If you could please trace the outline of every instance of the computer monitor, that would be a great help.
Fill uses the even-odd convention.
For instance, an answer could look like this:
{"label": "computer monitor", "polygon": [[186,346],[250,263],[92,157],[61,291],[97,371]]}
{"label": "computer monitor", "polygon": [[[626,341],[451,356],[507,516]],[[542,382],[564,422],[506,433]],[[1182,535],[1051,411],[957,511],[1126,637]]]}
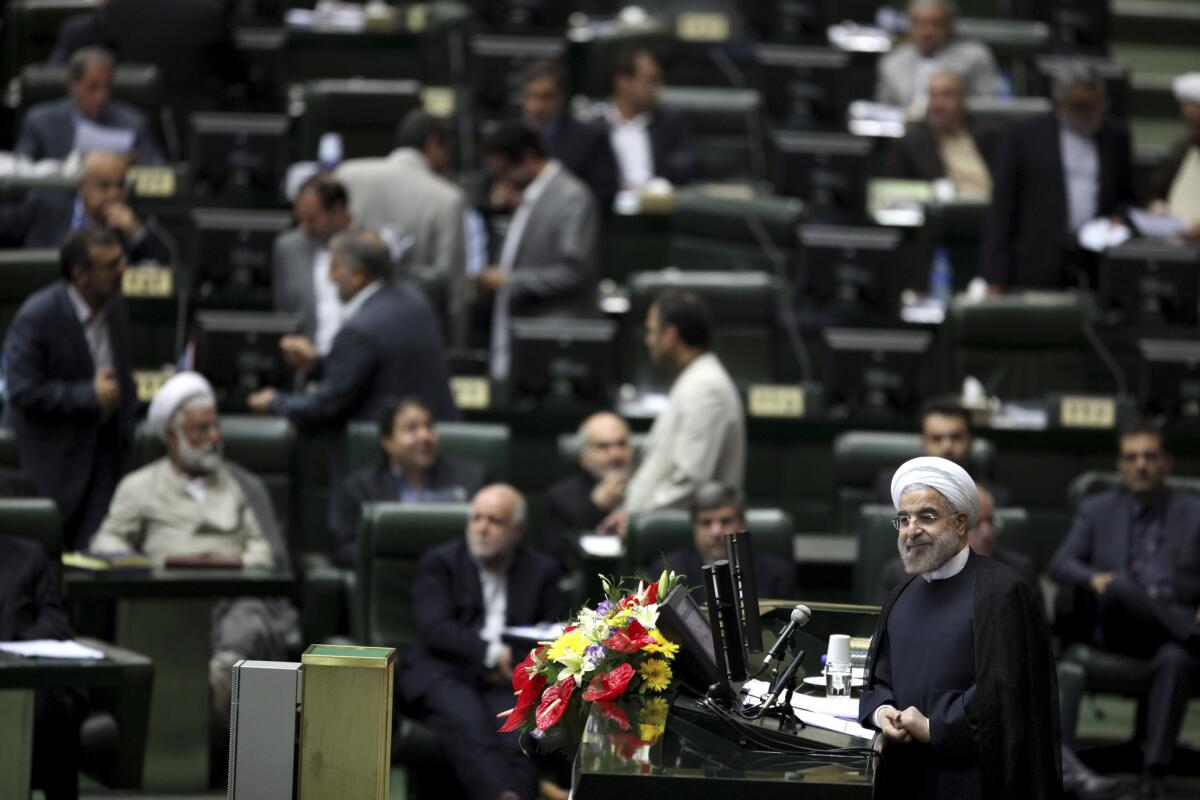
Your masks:
{"label": "computer monitor", "polygon": [[216,392],[219,407],[225,412],[246,410],[246,396],[262,388],[287,386],[293,371],[284,361],[279,346],[280,337],[300,332],[301,319],[298,314],[215,311],[200,311],[195,316],[193,368],[208,379]]}
{"label": "computer monitor", "polygon": [[1200,247],[1169,241],[1137,239],[1108,250],[1101,260],[1098,277],[1099,300],[1102,308],[1116,317],[1135,320],[1142,319],[1189,325],[1196,325],[1200,303]]}
{"label": "computer monitor", "polygon": [[266,202],[277,202],[282,198],[281,190],[288,163],[288,141],[289,119],[283,115],[205,112],[191,114],[191,135],[189,152],[191,179],[194,192],[202,196],[253,197]]}
{"label": "computer monitor", "polygon": [[561,37],[547,37],[477,34],[469,39],[471,82],[476,112],[481,119],[495,120],[509,119],[519,113],[521,106],[521,83],[523,70],[532,62],[541,60],[556,62],[561,58],[566,45]]}
{"label": "computer monitor", "polygon": [[825,391],[828,405],[851,411],[914,411],[926,395],[928,354],[933,338],[932,333],[923,330],[891,329],[827,328],[823,333],[827,349]]}
{"label": "computer monitor", "polygon": [[271,305],[271,260],[274,239],[293,224],[291,214],[283,211],[265,211],[234,209],[198,208],[191,212],[192,234],[188,263],[192,270],[194,299],[200,306],[245,309],[269,309]]}
{"label": "computer monitor", "polygon": [[355,78],[336,80],[318,80],[307,83],[304,88],[305,109],[298,122],[298,157],[303,160],[317,159],[320,140],[325,133],[336,133],[341,137],[344,158],[385,157],[394,149],[397,125],[408,113],[421,107],[423,86],[420,82],[411,80],[372,80]]}
{"label": "computer monitor", "polygon": [[797,266],[795,307],[799,313],[806,316],[816,314],[832,321],[862,319],[895,319],[899,313],[899,295],[903,287],[900,252],[902,236],[899,230],[892,228],[827,225],[805,225],[800,227],[800,248]]}
{"label": "computer monitor", "polygon": [[1138,342],[1142,360],[1142,368],[1139,397],[1143,413],[1151,415],[1161,414],[1177,418],[1182,417],[1192,419],[1200,418],[1200,342],[1192,340],[1143,339]]}
{"label": "computer monitor", "polygon": [[814,206],[826,209],[835,208],[857,217],[865,216],[865,188],[869,176],[873,144],[871,139],[838,132],[810,132],[777,130],[773,135],[775,189],[779,194],[799,197]]}
{"label": "computer monitor", "polygon": [[783,127],[818,127],[832,129],[843,126],[849,100],[847,80],[849,76],[850,54],[831,47],[761,44],[754,47],[754,57],[767,115],[776,124]]}
{"label": "computer monitor", "polygon": [[613,355],[616,345],[617,325],[607,320],[560,319],[513,319],[511,329],[510,395],[514,401],[523,399],[546,400],[573,400],[608,405],[612,402],[616,378]]}

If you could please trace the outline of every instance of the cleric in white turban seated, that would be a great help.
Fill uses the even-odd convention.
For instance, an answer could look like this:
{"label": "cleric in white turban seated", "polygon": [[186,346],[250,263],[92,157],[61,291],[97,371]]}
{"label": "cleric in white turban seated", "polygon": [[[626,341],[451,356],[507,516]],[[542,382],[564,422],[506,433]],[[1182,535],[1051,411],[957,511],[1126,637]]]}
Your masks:
{"label": "cleric in white turban seated", "polygon": [[1060,748],[1055,667],[1042,607],[1034,589],[1003,563],[974,554],[967,545],[967,533],[977,522],[981,507],[974,482],[963,468],[945,458],[925,457],[909,460],[896,471],[891,483],[899,550],[908,578],[885,600],[869,658],[867,685],[858,705],[861,724],[881,730],[886,738],[883,776],[889,797],[934,798],[1021,798],[1029,800],[1061,796]]}
{"label": "cleric in white turban seated", "polygon": [[[166,445],[168,454],[127,475],[118,485],[107,514],[88,548],[95,552],[139,552],[160,563],[171,558],[204,559],[218,558],[247,567],[287,567],[287,551],[268,494],[261,480],[243,468],[224,459],[214,390],[205,378],[194,372],[181,372],[166,381],[151,402],[146,423],[152,433]],[[227,714],[229,668],[238,658],[277,659],[287,656],[287,640],[295,635],[298,615],[288,600],[268,598],[244,598],[220,602],[214,615],[214,655],[210,667],[210,682],[214,689],[214,707]]]}

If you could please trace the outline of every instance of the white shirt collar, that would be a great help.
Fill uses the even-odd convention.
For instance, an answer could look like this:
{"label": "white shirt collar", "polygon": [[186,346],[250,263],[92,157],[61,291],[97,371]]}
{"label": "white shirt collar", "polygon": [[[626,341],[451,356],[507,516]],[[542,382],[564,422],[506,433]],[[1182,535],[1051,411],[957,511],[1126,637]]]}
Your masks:
{"label": "white shirt collar", "polygon": [[365,304],[368,300],[382,288],[383,284],[383,280],[376,280],[363,288],[347,302],[344,303],[341,308],[342,320],[346,321],[353,317]]}
{"label": "white shirt collar", "polygon": [[928,583],[934,580],[943,580],[953,577],[962,571],[970,557],[970,548],[965,543],[960,551],[937,569],[925,573],[921,573],[921,577]]}
{"label": "white shirt collar", "polygon": [[427,172],[432,172],[429,162],[425,155],[418,149],[411,147],[401,147],[393,150],[389,155],[389,159],[407,160],[419,165]]}
{"label": "white shirt collar", "polygon": [[627,119],[623,117],[617,108],[615,103],[610,102],[605,107],[605,113],[611,126],[615,127],[626,126],[644,128],[648,127],[650,120],[650,116],[649,112],[642,112],[632,117]]}
{"label": "white shirt collar", "polygon": [[91,320],[104,311],[103,307],[97,311],[93,311],[84,298],[81,296],[73,285],[67,283],[67,293],[72,305],[81,324],[87,325]]}

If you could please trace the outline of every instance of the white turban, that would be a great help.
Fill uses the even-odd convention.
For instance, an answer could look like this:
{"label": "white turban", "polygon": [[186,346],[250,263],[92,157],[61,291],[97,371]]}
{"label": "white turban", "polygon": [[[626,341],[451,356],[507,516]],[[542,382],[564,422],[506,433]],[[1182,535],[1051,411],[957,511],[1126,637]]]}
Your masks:
{"label": "white turban", "polygon": [[213,388],[203,376],[196,372],[186,371],[177,374],[168,379],[155,395],[149,407],[147,421],[150,431],[160,439],[165,441],[167,428],[173,415],[187,403],[197,398],[207,398],[215,407],[216,398]]}
{"label": "white turban", "polygon": [[980,501],[974,481],[961,466],[947,459],[936,457],[917,457],[905,463],[896,471],[891,482],[891,494],[894,506],[899,509],[901,492],[907,487],[916,484],[927,486],[941,494],[955,509],[968,515],[968,530],[975,526],[981,515]]}
{"label": "white turban", "polygon": [[1188,101],[1200,103],[1200,72],[1184,73],[1176,77],[1173,83],[1173,88],[1176,99],[1180,102]]}

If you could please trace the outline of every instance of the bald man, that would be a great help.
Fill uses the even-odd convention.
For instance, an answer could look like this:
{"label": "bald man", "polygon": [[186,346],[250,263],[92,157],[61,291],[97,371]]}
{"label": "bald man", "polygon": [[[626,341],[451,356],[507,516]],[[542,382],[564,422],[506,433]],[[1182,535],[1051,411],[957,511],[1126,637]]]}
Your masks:
{"label": "bald man", "polygon": [[556,553],[564,537],[583,531],[593,531],[623,500],[633,458],[629,426],[621,417],[609,412],[599,412],[587,418],[580,427],[578,437],[581,443],[577,471],[553,484],[547,492],[549,519],[547,542]]}
{"label": "bald man", "polygon": [[425,723],[442,745],[468,798],[475,800],[534,798],[537,790],[537,768],[521,750],[517,733],[500,734],[497,715],[513,705],[511,678],[513,666],[522,661],[527,653],[514,651],[500,638],[504,627],[562,619],[568,609],[558,586],[560,570],[555,560],[524,545],[526,502],[512,486],[492,483],[475,494],[464,538],[429,549],[422,558],[412,587],[417,635],[400,668],[399,683],[407,714]]}
{"label": "bald man", "polygon": [[89,226],[107,229],[117,237],[129,263],[154,262],[165,264],[170,262],[169,250],[145,225],[128,203],[126,184],[128,164],[125,156],[105,151],[93,151],[85,157],[81,176],[75,193],[44,189],[31,190],[21,202],[0,208],[0,245],[11,247],[40,248],[58,248],[69,232]]}
{"label": "bald man", "polygon": [[1036,591],[1005,564],[971,553],[967,533],[978,524],[982,512],[975,484],[963,468],[946,459],[923,457],[904,463],[895,474],[891,485],[900,554],[908,577],[885,601],[869,655],[867,686],[859,702],[860,722],[884,733],[887,796],[959,800],[963,798],[1058,798],[1062,791],[1056,677],[1048,630]]}

